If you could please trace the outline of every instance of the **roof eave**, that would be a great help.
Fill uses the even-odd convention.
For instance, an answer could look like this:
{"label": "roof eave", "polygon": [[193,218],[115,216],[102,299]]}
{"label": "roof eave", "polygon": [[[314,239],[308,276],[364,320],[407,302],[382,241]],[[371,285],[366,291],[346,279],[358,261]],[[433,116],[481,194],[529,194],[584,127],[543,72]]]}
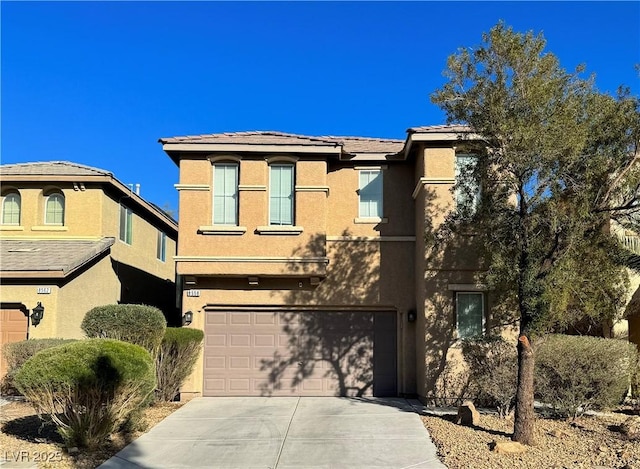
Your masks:
{"label": "roof eave", "polygon": [[218,153],[222,152],[251,153],[299,153],[322,154],[342,154],[342,147],[338,144],[312,145],[262,144],[238,144],[202,143],[163,143],[163,149],[175,162],[176,160],[172,154],[183,152],[214,152]]}

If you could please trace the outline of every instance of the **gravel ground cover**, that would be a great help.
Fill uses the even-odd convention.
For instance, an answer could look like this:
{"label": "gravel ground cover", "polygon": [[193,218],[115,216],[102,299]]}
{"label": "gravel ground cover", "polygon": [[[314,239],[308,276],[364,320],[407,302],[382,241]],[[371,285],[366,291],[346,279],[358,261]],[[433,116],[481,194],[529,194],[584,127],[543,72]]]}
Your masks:
{"label": "gravel ground cover", "polygon": [[548,468],[552,469],[571,468],[613,468],[640,469],[640,440],[631,440],[621,432],[621,424],[631,417],[626,410],[618,412],[582,417],[575,420],[560,420],[548,418],[538,418],[536,423],[537,445],[533,447],[527,447],[526,453],[515,455],[497,454],[490,449],[494,441],[509,441],[513,430],[513,419],[500,419],[493,415],[481,414],[479,427],[471,428],[455,424],[456,415],[444,415],[440,416],[428,415],[422,417],[423,422],[437,447],[439,457],[449,469],[468,468],[481,469],[510,468]]}
{"label": "gravel ground cover", "polygon": [[[43,423],[30,405],[24,402],[12,402],[0,407],[0,460],[16,461],[36,463],[39,468],[72,469],[93,469],[114,455],[129,443],[145,432],[141,431],[126,435],[118,434],[113,436],[110,442],[103,449],[95,451],[80,450],[78,453],[70,455],[65,452],[62,440],[52,425]],[[180,407],[184,403],[160,403],[145,410],[144,417],[148,430],[154,426]]]}

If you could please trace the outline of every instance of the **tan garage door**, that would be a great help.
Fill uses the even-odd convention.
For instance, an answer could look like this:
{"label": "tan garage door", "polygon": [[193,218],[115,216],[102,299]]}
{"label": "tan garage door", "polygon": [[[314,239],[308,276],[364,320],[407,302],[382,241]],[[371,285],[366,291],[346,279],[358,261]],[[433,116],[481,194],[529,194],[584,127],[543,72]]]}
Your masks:
{"label": "tan garage door", "polygon": [[394,312],[282,312],[207,311],[205,329],[204,396],[258,396],[263,395],[286,396],[371,396],[396,395],[396,316]]}
{"label": "tan garage door", "polygon": [[6,361],[3,356],[2,349],[5,344],[27,339],[28,319],[24,312],[16,307],[7,307],[3,306],[0,310],[0,378],[4,376],[7,370]]}

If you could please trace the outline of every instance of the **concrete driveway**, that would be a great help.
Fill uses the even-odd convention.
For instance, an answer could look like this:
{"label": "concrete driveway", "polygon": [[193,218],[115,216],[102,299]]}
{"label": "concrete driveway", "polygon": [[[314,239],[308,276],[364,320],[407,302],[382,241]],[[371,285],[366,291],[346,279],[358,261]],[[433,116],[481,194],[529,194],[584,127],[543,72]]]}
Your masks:
{"label": "concrete driveway", "polygon": [[362,398],[306,398],[290,397],[224,398],[197,398],[185,405],[102,465],[101,469],[128,468],[258,468],[262,469],[307,468],[445,468],[436,457],[436,449],[410,402],[404,399]]}

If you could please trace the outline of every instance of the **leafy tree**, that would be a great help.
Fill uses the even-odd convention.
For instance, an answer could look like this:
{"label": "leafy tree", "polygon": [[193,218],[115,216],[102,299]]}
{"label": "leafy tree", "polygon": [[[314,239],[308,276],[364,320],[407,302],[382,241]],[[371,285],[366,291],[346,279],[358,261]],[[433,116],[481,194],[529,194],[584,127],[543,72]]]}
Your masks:
{"label": "leafy tree", "polygon": [[501,22],[483,35],[483,44],[472,49],[462,49],[448,59],[445,84],[432,95],[432,100],[446,112],[448,123],[466,124],[477,135],[466,144],[477,145],[477,163],[464,175],[458,189],[475,186],[469,180],[481,182],[482,196],[476,211],[460,210],[448,220],[451,227],[471,223],[483,239],[488,270],[486,281],[502,300],[517,303],[520,328],[518,343],[518,372],[514,440],[527,444],[534,444],[534,352],[536,339],[551,328],[564,325],[583,315],[610,317],[618,314],[625,287],[626,273],[621,261],[623,256],[620,245],[610,234],[609,226],[611,218],[627,224],[639,215],[640,169],[638,147],[639,110],[638,99],[621,89],[616,97],[598,92],[592,77],[582,78],[583,66],[571,74],[562,69],[556,56],[544,51],[546,43],[542,35],[516,33]]}

